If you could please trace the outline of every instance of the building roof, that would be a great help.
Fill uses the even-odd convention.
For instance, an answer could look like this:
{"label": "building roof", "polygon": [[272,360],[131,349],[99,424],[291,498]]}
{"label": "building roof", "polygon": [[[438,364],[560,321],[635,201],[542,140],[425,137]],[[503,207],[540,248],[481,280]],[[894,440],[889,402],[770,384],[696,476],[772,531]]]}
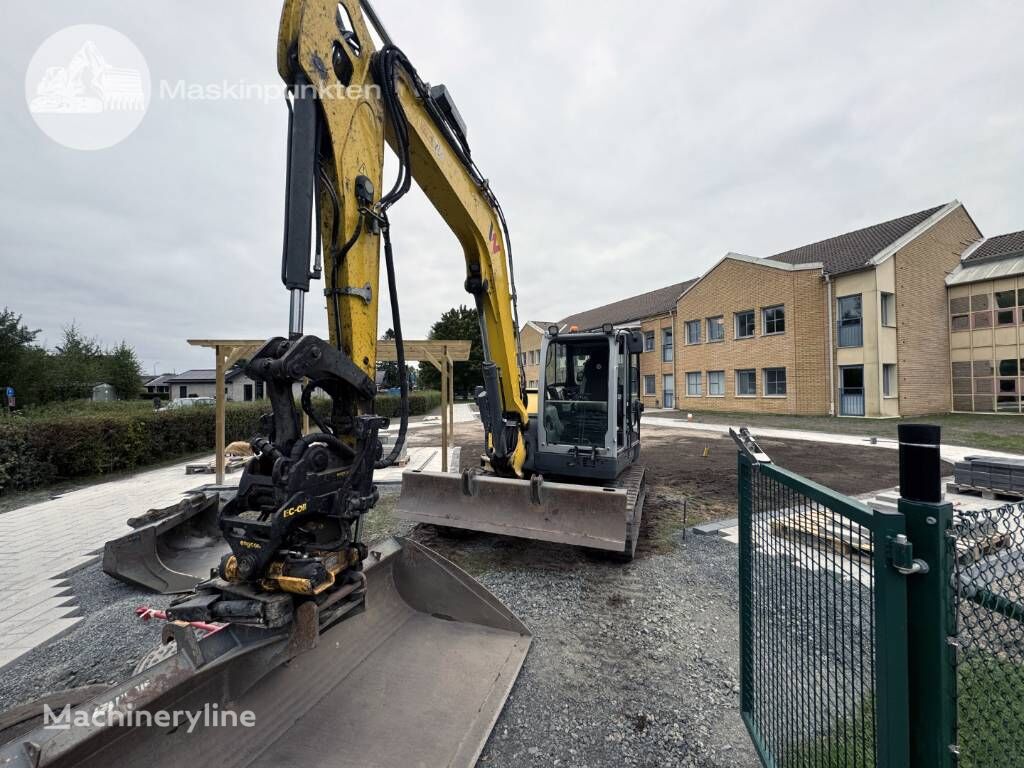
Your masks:
{"label": "building roof", "polygon": [[532,320],[528,320],[523,327],[523,331],[527,326],[531,326],[536,330],[542,334],[546,333],[548,328],[552,325],[561,325],[554,321]]}
{"label": "building roof", "polygon": [[617,326],[666,313],[674,310],[678,297],[696,280],[688,280],[614,302],[569,316],[559,321],[559,325],[575,326],[581,331],[598,328],[606,322]]}
{"label": "building roof", "polygon": [[1024,275],[1024,252],[1019,254],[995,258],[982,259],[977,261],[966,261],[957,266],[946,278],[946,285],[957,285],[999,278]]}
{"label": "building roof", "polygon": [[159,376],[146,380],[143,386],[148,387],[153,387],[166,385],[169,380],[177,374],[171,373],[161,373]]}
{"label": "building roof", "polygon": [[768,259],[794,264],[820,262],[826,274],[836,274],[853,271],[867,267],[880,255],[896,242],[913,232],[916,228],[928,225],[930,220],[945,209],[951,209],[952,203],[930,208],[793,249],[773,255]]}
{"label": "building roof", "polygon": [[1001,259],[1015,256],[1024,255],[1024,230],[993,237],[985,238],[971,245],[963,254],[963,261],[966,263],[992,259]]}
{"label": "building roof", "polygon": [[[179,374],[173,375],[165,381],[166,384],[205,383],[215,383],[215,369],[191,369]],[[225,373],[225,381],[229,381],[242,373],[241,367],[234,367]]]}

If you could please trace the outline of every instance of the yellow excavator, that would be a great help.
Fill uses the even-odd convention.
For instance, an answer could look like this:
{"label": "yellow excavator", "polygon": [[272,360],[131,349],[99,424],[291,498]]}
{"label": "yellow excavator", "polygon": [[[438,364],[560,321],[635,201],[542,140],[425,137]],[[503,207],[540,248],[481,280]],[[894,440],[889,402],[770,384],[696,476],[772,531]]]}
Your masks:
{"label": "yellow excavator", "polygon": [[[16,766],[73,765],[473,765],[524,661],[531,639],[527,628],[475,580],[425,547],[403,539],[364,544],[361,523],[378,499],[373,470],[389,465],[401,452],[408,421],[408,390],[389,211],[417,183],[461,242],[466,263],[465,289],[473,296],[483,334],[483,380],[475,395],[487,446],[479,466],[459,474],[406,472],[399,506],[402,516],[443,527],[479,530],[603,549],[629,559],[635,550],[645,492],[640,456],[639,333],[607,327],[585,333],[549,331],[542,344],[543,368],[536,415],[528,412],[520,356],[510,241],[501,205],[472,158],[465,125],[447,88],[427,85],[389,35],[367,0],[285,0],[277,50],[278,69],[289,90],[288,162],[282,280],[291,295],[288,335],[270,339],[246,364],[246,374],[264,384],[272,405],[235,493],[213,507],[223,551],[212,573],[168,608],[163,647],[143,660],[134,678],[81,706],[91,712],[221,707],[252,712],[256,729],[73,728],[56,732],[41,730],[0,748],[0,763]],[[384,457],[379,432],[390,425],[374,411],[379,273],[382,248],[395,334],[402,401],[396,444]],[[322,277],[330,332],[327,341],[304,333],[305,300],[313,281]],[[398,177],[388,186],[383,178],[385,140],[398,158]],[[316,389],[330,398],[329,415],[313,406]],[[300,429],[301,410],[318,426],[306,435]],[[292,387],[305,381],[298,406]]]}

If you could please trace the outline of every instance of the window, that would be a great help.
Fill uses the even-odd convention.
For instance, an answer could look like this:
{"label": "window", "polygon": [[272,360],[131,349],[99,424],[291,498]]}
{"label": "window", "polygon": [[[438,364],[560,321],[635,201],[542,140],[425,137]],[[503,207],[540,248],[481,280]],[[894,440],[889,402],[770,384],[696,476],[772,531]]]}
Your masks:
{"label": "window", "polygon": [[663,374],[663,404],[665,408],[674,408],[674,374]]}
{"label": "window", "polygon": [[251,402],[253,399],[253,391],[254,393],[253,384],[243,384],[243,400],[246,402]]}
{"label": "window", "polygon": [[785,368],[767,368],[763,370],[764,378],[765,396],[770,397],[781,397],[787,395],[787,377]]}
{"label": "window", "polygon": [[781,334],[785,332],[785,313],[784,306],[780,305],[762,309],[762,326],[764,335],[770,335]]}
{"label": "window", "polygon": [[655,335],[654,331],[646,331],[644,334],[644,352],[650,352],[654,351],[655,345]]}
{"label": "window", "polygon": [[737,339],[753,337],[755,330],[754,310],[739,312],[735,314],[735,336]]}
{"label": "window", "polygon": [[656,394],[656,379],[655,375],[646,375],[643,377],[644,383],[644,394],[652,396]]}
{"label": "window", "polygon": [[264,391],[264,381],[255,381],[255,398],[258,400],[263,400],[265,396]]}
{"label": "window", "polygon": [[881,322],[883,326],[891,327],[895,327],[896,323],[895,306],[895,298],[894,294],[886,292],[882,292],[880,296],[881,314]]}
{"label": "window", "polygon": [[685,322],[686,340],[686,344],[699,344],[701,341],[701,322],[697,320]]}
{"label": "window", "polygon": [[883,397],[893,397],[897,396],[897,369],[895,364],[883,364]]}
{"label": "window", "polygon": [[756,396],[756,371],[751,368],[746,370],[736,370],[736,392],[737,396],[752,397]]}
{"label": "window", "polygon": [[708,371],[708,396],[724,396],[724,371]]}
{"label": "window", "polygon": [[1013,290],[995,292],[995,301],[997,309],[996,316],[996,321],[997,325],[1013,325],[1015,322],[1015,312],[1014,307],[1016,303],[1016,292]]}
{"label": "window", "polygon": [[724,319],[722,316],[707,318],[707,328],[708,342],[724,341]]}
{"label": "window", "polygon": [[702,376],[700,372],[689,372],[686,374],[687,394],[688,397],[700,397],[702,394]]}
{"label": "window", "polygon": [[1014,358],[1012,359],[1004,359],[999,361],[999,376],[1005,376],[1014,377],[1018,375],[1018,360]]}
{"label": "window", "polygon": [[664,328],[662,331],[662,358],[663,362],[673,362],[673,332],[671,328]]}
{"label": "window", "polygon": [[859,347],[863,345],[863,331],[861,294],[850,296],[838,298],[838,347]]}

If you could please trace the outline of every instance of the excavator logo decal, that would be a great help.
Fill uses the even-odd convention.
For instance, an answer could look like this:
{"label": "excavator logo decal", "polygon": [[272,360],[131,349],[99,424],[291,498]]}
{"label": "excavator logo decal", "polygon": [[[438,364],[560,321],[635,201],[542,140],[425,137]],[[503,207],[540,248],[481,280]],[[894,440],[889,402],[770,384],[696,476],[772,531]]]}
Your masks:
{"label": "excavator logo decal", "polygon": [[500,252],[501,246],[498,236],[493,224],[491,223],[488,237],[491,244],[491,250],[492,254],[496,254]]}

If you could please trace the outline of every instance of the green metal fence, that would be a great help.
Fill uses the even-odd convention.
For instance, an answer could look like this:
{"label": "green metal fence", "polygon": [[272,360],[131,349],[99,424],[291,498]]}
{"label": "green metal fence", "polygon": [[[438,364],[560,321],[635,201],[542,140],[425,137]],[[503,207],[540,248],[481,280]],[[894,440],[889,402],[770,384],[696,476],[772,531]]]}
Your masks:
{"label": "green metal fence", "polygon": [[1024,765],[1024,504],[1008,504],[993,509],[954,515],[948,541],[954,572],[953,588],[955,633],[952,642],[956,651],[956,678],[957,750],[960,765],[969,768],[1017,768]]}
{"label": "green metal fence", "polygon": [[956,511],[941,499],[938,428],[918,426],[901,427],[900,458],[901,498],[896,512],[878,511],[776,466],[744,431],[735,437],[739,446],[741,712],[765,767],[1024,768],[1024,503],[974,512]]}
{"label": "green metal fence", "polygon": [[882,766],[902,768],[908,764],[906,580],[892,565],[891,547],[904,532],[903,515],[876,513],[864,505],[769,463],[758,463],[740,453],[741,713],[765,766],[822,768]]}

